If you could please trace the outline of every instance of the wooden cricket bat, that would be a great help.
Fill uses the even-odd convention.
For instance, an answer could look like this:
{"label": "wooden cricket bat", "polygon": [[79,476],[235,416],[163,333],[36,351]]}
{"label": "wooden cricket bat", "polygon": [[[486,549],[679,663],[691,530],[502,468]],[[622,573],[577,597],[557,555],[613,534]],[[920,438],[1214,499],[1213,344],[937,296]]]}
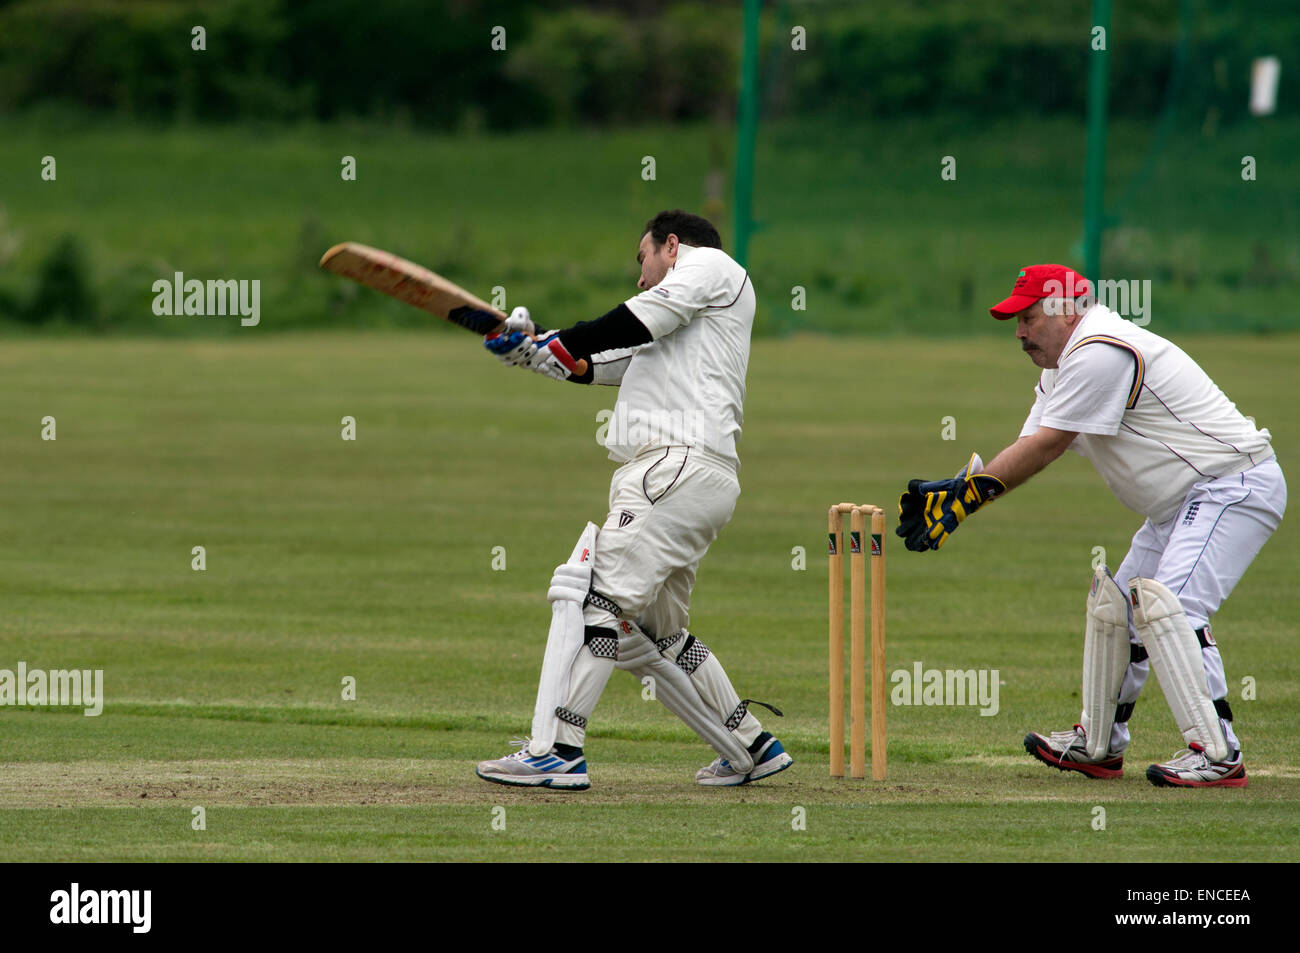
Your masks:
{"label": "wooden cricket bat", "polygon": [[[320,267],[445,319],[475,333],[487,336],[499,333],[506,318],[505,314],[442,276],[393,254],[357,242],[344,242],[330,248],[321,258]],[[557,340],[552,347],[572,374],[581,375],[587,371],[587,361],[569,357]]]}

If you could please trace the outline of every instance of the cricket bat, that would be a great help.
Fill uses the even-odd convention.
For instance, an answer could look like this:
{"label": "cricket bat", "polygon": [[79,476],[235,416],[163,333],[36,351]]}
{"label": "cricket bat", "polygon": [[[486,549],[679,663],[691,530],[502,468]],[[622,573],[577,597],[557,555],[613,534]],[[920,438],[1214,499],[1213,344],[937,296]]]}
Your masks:
{"label": "cricket bat", "polygon": [[[442,318],[478,334],[487,336],[499,333],[506,318],[505,314],[442,276],[396,255],[357,242],[344,242],[329,249],[321,258],[320,267]],[[557,340],[552,348],[572,374],[581,375],[587,371],[587,361],[569,357]]]}

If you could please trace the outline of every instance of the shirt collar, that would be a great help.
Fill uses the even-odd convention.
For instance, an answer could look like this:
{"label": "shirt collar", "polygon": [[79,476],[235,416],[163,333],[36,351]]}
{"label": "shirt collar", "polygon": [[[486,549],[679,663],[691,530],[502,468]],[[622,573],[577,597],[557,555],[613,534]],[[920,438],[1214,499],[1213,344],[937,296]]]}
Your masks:
{"label": "shirt collar", "polygon": [[1099,303],[1094,303],[1085,311],[1083,316],[1075,326],[1062,351],[1062,355],[1068,353],[1074,342],[1092,332],[1085,330],[1085,327],[1095,325],[1099,321],[1103,321],[1110,314],[1109,309]]}
{"label": "shirt collar", "polygon": [[677,258],[673,266],[675,268],[677,263],[683,261],[698,250],[697,246],[690,246],[679,242]]}

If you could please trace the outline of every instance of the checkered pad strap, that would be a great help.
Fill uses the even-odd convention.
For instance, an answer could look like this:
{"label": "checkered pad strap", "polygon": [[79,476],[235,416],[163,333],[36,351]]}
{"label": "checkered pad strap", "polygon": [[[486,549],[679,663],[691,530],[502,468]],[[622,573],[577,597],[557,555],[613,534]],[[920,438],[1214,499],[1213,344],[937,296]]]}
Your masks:
{"label": "checkered pad strap", "polygon": [[616,617],[622,617],[622,612],[621,607],[613,600],[606,596],[592,589],[588,593],[583,605],[594,605],[611,613]]}
{"label": "checkered pad strap", "polygon": [[680,630],[673,635],[664,639],[655,641],[656,650],[662,654],[678,642],[685,634],[683,630]]}
{"label": "checkered pad strap", "polygon": [[691,675],[708,658],[710,653],[707,647],[693,636],[688,635],[684,646],[677,658],[676,663],[686,674]]}
{"label": "checkered pad strap", "polygon": [[742,699],[740,703],[724,723],[724,727],[729,731],[734,731],[744,719],[750,704],[756,704],[767,709],[777,716],[784,717],[782,712],[772,705],[753,699]]}
{"label": "checkered pad strap", "polygon": [[618,641],[616,632],[611,629],[601,627],[587,626],[584,631],[584,642],[591,653],[595,658],[617,659],[617,651]]}
{"label": "checkered pad strap", "polygon": [[555,712],[557,718],[562,721],[581,729],[587,728],[587,718],[576,713],[562,706],[558,706]]}

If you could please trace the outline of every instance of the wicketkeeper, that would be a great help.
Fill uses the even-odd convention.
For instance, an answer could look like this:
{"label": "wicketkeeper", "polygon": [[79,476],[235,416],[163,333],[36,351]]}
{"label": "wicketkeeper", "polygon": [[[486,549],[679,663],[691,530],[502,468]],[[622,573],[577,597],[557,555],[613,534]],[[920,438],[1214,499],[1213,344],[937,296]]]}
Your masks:
{"label": "wicketkeeper", "polygon": [[968,515],[1040,472],[1068,448],[1087,457],[1119,500],[1146,518],[1114,576],[1104,567],[1095,572],[1086,604],[1081,718],[1070,730],[1026,736],[1025,749],[1045,764],[1097,778],[1119,778],[1129,739],[1128,722],[1150,669],[1154,669],[1187,747],[1185,751],[1145,772],[1154,785],[1245,787],[1247,776],[1229,702],[1223,660],[1208,623],[1284,516],[1287,486],[1265,430],[1256,428],[1182,349],[1093,302],[1088,281],[1062,265],[1046,264],[1022,269],[1010,296],[990,309],[994,318],[1017,321],[1017,339],[1042,371],[1032,408],[1017,440],[984,466],[976,454],[953,480],[912,481],[901,498],[899,534],[912,551],[938,550]]}
{"label": "wicketkeeper", "polygon": [[[740,433],[755,295],[745,270],[723,252],[717,230],[708,221],[681,211],[666,211],[645,224],[637,253],[642,291],[598,319],[555,332],[537,327],[523,307],[514,310],[503,333],[484,342],[506,365],[523,367],[559,380],[620,386],[606,441],[609,457],[620,463],[611,483],[608,514],[601,527],[589,523],[567,563],[557,568],[548,593],[553,613],[529,740],[515,754],[478,764],[476,774],[485,780],[512,785],[578,789],[590,787],[583,747],[588,721],[615,667],[654,679],[655,695],[714,749],[718,757],[695,775],[700,785],[740,785],[784,770],[793,760],[748,709],[753,700],[739,698],[715,655],[687,630],[690,598],[700,560],[732,515],[739,493],[737,443]],[[587,359],[586,373],[575,376],[576,360]]]}

